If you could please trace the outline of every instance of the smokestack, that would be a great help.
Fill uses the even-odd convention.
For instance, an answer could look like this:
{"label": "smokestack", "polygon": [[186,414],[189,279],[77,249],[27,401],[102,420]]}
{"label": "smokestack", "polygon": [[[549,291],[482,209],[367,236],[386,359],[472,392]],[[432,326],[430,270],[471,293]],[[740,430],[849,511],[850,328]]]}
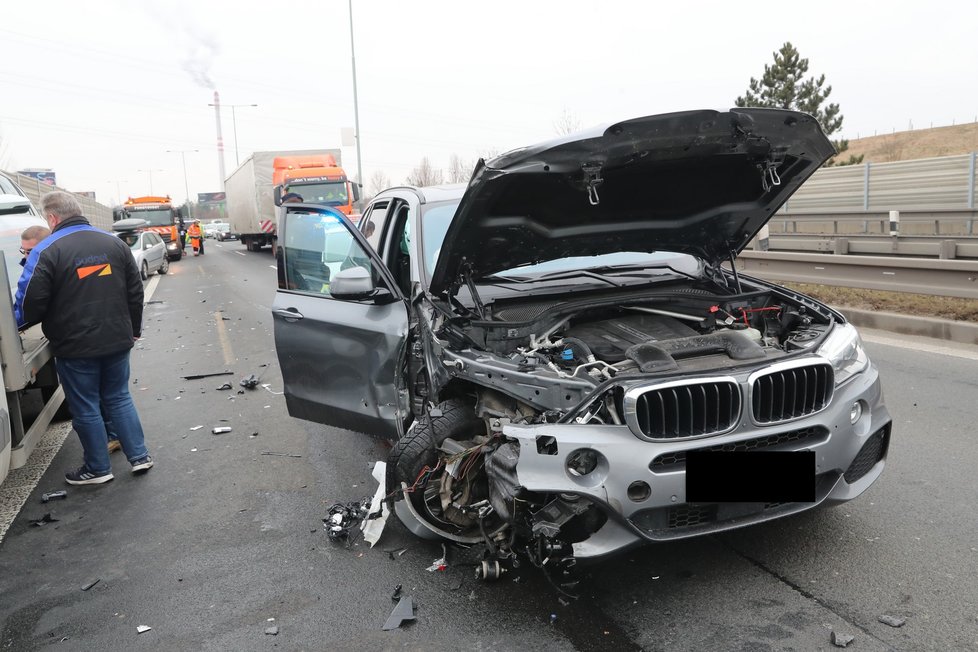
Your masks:
{"label": "smokestack", "polygon": [[216,115],[217,143],[218,157],[219,180],[221,193],[225,191],[225,180],[226,176],[224,154],[224,148],[221,125],[221,120],[219,94],[215,89],[214,94],[214,104]]}

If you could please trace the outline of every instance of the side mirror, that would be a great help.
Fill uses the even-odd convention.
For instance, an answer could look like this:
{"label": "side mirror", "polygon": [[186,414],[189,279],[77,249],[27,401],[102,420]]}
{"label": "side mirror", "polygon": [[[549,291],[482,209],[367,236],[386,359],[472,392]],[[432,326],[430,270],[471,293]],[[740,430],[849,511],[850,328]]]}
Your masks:
{"label": "side mirror", "polygon": [[356,202],[360,201],[361,196],[360,193],[360,184],[356,183],[351,183],[352,189],[353,201]]}
{"label": "side mirror", "polygon": [[273,191],[274,203],[277,207],[282,205],[282,197],[283,193],[282,192],[283,189],[281,185],[275,186]]}
{"label": "side mirror", "polygon": [[4,195],[0,203],[0,214],[22,214],[31,212],[31,203],[29,199],[13,195]]}
{"label": "side mirror", "polygon": [[338,272],[331,280],[329,291],[334,298],[342,300],[360,300],[372,297],[375,293],[375,288],[370,271],[363,267],[353,267]]}

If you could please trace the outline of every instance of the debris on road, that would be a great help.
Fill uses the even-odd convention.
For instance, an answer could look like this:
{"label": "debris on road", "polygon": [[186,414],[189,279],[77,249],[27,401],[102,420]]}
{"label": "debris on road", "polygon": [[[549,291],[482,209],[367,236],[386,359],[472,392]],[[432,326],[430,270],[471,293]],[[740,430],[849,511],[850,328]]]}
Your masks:
{"label": "debris on road", "polygon": [[301,458],[303,455],[295,454],[278,452],[264,451],[260,453],[261,455],[274,456],[288,457],[293,458]]}
{"label": "debris on road", "polygon": [[371,474],[378,483],[377,489],[371,500],[369,510],[361,526],[363,533],[364,540],[369,543],[372,548],[380,539],[390,512],[388,504],[384,501],[386,484],[386,462],[377,461]]}
{"label": "debris on road", "polygon": [[[282,395],[285,393],[283,392],[276,392],[270,389],[271,385],[270,383],[266,383],[261,385],[262,389],[263,388],[270,393],[274,395]],[[264,406],[267,407],[271,407],[269,406]]]}
{"label": "debris on road", "polygon": [[241,386],[247,389],[253,389],[258,386],[259,378],[254,374],[250,374],[244,378],[239,382],[240,386]]}
{"label": "debris on road", "polygon": [[186,376],[182,376],[183,379],[188,380],[194,380],[218,376],[233,375],[233,371],[223,371],[221,372],[207,373],[190,375]]}
{"label": "debris on road", "polygon": [[448,567],[447,560],[447,548],[445,544],[442,544],[442,550],[443,554],[441,558],[434,560],[431,566],[426,569],[429,572],[441,571],[445,571]]}
{"label": "debris on road", "polygon": [[878,616],[878,621],[889,626],[896,628],[901,627],[905,624],[906,620],[903,618],[886,614]]}
{"label": "debris on road", "polygon": [[199,425],[189,428],[190,431],[195,431],[200,429],[204,427],[203,425]]}
{"label": "debris on road", "polygon": [[402,588],[402,584],[397,584],[395,587],[391,597],[393,601],[398,601],[401,596]]}
{"label": "debris on road", "polygon": [[232,427],[213,427],[212,430],[212,434],[222,434],[227,433],[232,431]]}
{"label": "debris on road", "polygon": [[396,548],[398,549],[385,550],[389,556],[390,560],[394,560],[395,555],[400,556],[407,552],[408,548]]}
{"label": "debris on road", "polygon": [[257,431],[255,432],[254,432],[248,437],[254,438],[259,436],[259,432]]}
{"label": "debris on road", "polygon": [[82,592],[83,591],[87,591],[92,588],[102,580],[100,578],[96,578],[96,579],[92,581],[81,587]]}
{"label": "debris on road", "polygon": [[136,627],[138,635],[152,630],[151,626],[140,625]]}
{"label": "debris on road", "polygon": [[364,498],[360,501],[345,503],[335,503],[327,509],[327,517],[323,521],[328,538],[333,541],[344,541],[349,549],[353,540],[351,536],[354,532],[354,528],[364,519],[368,512],[368,499]]}
{"label": "debris on road", "polygon": [[29,521],[31,525],[35,526],[40,527],[48,523],[58,522],[60,520],[52,517],[51,513],[47,513],[40,518],[36,519],[32,519]]}
{"label": "debris on road", "polygon": [[264,629],[264,634],[267,635],[277,636],[279,632],[279,626],[271,626]]}
{"label": "debris on road", "polygon": [[398,601],[384,625],[382,630],[387,631],[400,628],[404,622],[415,621],[417,618],[414,613],[414,604],[412,596],[404,596]]}
{"label": "debris on road", "polygon": [[56,491],[42,494],[41,499],[41,503],[46,503],[51,500],[58,499],[65,499],[67,496],[67,490],[60,490]]}
{"label": "debris on road", "polygon": [[844,648],[854,641],[854,636],[846,634],[842,634],[838,633],[833,630],[831,633],[831,643],[837,647]]}
{"label": "debris on road", "polygon": [[215,389],[219,391],[228,390],[234,389],[233,388],[233,386],[229,383],[225,383]]}

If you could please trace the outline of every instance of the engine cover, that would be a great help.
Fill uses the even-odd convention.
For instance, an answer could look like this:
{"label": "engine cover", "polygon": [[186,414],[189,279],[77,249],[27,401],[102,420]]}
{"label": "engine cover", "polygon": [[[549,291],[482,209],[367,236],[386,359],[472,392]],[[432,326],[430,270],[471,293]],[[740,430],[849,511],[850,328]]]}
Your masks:
{"label": "engine cover", "polygon": [[698,335],[698,331],[671,317],[649,314],[636,314],[606,320],[576,324],[565,331],[564,336],[578,338],[587,344],[597,359],[610,363],[620,362],[626,359],[626,350],[637,344],[683,338]]}

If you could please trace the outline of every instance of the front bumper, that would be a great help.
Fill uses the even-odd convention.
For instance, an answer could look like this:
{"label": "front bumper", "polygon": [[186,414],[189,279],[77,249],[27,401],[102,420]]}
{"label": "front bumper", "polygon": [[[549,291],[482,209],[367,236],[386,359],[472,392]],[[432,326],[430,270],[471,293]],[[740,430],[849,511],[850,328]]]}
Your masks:
{"label": "front bumper", "polygon": [[[578,424],[505,425],[502,433],[519,442],[520,450],[517,472],[520,484],[532,492],[581,495],[600,507],[610,517],[604,526],[584,542],[574,545],[575,556],[582,558],[599,557],[645,541],[673,540],[728,530],[785,516],[823,505],[838,504],[853,499],[865,491],[882,474],[888,445],[891,419],[884,405],[877,368],[871,364],[864,372],[836,390],[830,405],[815,415],[775,425],[763,426],[754,425],[745,411],[736,427],[726,434],[692,440],[670,441],[640,441],[627,426]],[[694,504],[686,502],[685,453],[701,449],[730,450],[811,450],[816,452],[816,501],[811,503],[734,503]],[[594,449],[603,459],[588,475],[578,476],[567,471],[568,456],[579,449]],[[628,486],[641,481],[651,486],[651,495],[639,501],[629,497]],[[863,403],[862,415],[854,425],[850,421],[850,409],[857,400]],[[557,448],[537,445],[540,437],[554,439]]]}

